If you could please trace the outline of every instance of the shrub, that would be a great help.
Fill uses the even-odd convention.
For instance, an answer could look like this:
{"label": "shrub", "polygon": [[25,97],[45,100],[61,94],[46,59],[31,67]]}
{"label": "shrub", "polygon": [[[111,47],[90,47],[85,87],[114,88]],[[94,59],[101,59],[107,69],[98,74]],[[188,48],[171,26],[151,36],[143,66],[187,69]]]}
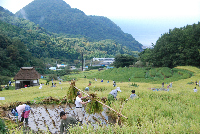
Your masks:
{"label": "shrub", "polygon": [[135,67],[143,67],[144,65],[144,63],[143,62],[139,60],[139,62],[138,60],[135,64]]}
{"label": "shrub", "polygon": [[0,85],[2,85],[9,84],[7,83],[11,80],[10,77],[4,76],[0,76]]}
{"label": "shrub", "polygon": [[103,87],[93,87],[92,86],[91,91],[100,91],[101,92],[107,90],[107,88]]}
{"label": "shrub", "polygon": [[131,86],[138,87],[140,85],[138,85],[134,83],[134,85],[132,82]]}
{"label": "shrub", "polygon": [[52,81],[52,79],[57,80],[57,75],[55,74],[50,74],[48,80],[48,81]]}
{"label": "shrub", "polygon": [[9,86],[5,86],[5,89],[8,90],[9,88]]}
{"label": "shrub", "polygon": [[172,77],[172,70],[171,69],[167,67],[163,67],[161,70],[161,74],[165,76],[167,78]]}
{"label": "shrub", "polygon": [[0,117],[0,133],[2,133],[3,134],[8,132],[8,131],[5,125],[4,120],[3,121]]}
{"label": "shrub", "polygon": [[153,77],[155,77],[157,72],[156,69],[153,68],[149,70],[150,75]]}
{"label": "shrub", "polygon": [[68,75],[66,75],[62,77],[63,81],[70,81],[74,79],[77,80],[77,77],[71,77]]}

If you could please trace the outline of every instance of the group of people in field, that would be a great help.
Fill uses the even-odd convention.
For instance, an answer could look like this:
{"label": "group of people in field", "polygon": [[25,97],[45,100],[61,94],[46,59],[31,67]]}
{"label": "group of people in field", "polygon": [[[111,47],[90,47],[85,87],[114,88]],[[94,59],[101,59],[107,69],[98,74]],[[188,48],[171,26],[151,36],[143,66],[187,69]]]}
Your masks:
{"label": "group of people in field", "polygon": [[29,105],[23,104],[24,105],[20,105],[15,108],[12,109],[11,112],[15,117],[16,119],[16,121],[23,122],[25,119],[25,124],[27,127],[28,123],[28,119],[31,108]]}
{"label": "group of people in field", "polygon": [[[67,113],[66,113],[63,111],[60,112],[60,116],[62,120],[61,122],[60,129],[60,133],[62,134],[64,132],[68,132],[68,128],[72,126],[72,127],[78,124],[78,122],[81,126],[82,125],[83,119],[83,112],[82,108],[84,104],[90,103],[90,100],[86,101],[82,101],[85,99],[90,96],[82,97],[82,93],[81,92],[77,92],[77,96],[75,102],[76,110],[75,108],[77,115],[77,119],[76,119],[72,117],[68,117]],[[117,93],[120,92],[121,92],[120,87],[117,87],[117,88],[111,91],[108,95],[108,101],[113,102],[111,101],[117,100]],[[130,95],[129,99],[133,99],[138,97],[137,96],[135,93],[135,90],[131,90],[132,94]],[[89,88],[87,87],[84,89],[87,91],[89,91]]]}
{"label": "group of people in field", "polygon": [[[74,126],[78,124],[79,122],[80,126],[83,122],[83,111],[82,109],[84,104],[90,103],[90,100],[86,101],[82,101],[85,99],[90,96],[83,97],[81,92],[77,92],[77,96],[75,102],[75,106],[76,106],[75,110],[77,114],[77,119],[74,118],[67,115],[68,114],[70,113],[62,111],[60,113],[61,122],[60,129],[60,133],[62,134],[66,132],[67,133],[69,128]],[[24,105],[20,105],[15,108],[11,110],[11,112],[16,118],[17,119],[22,122],[25,120],[25,125],[28,125],[28,119],[31,108],[29,105],[23,104]],[[117,88],[111,91],[108,95],[108,100],[109,104],[113,103],[111,102],[117,100],[117,96],[118,92],[122,92],[120,88],[121,87],[117,87]],[[126,100],[133,99],[137,98],[139,97],[135,94],[135,90],[132,90],[130,95],[128,99]],[[174,82],[171,82],[167,87],[167,88],[169,92],[169,87],[173,88],[172,87],[172,83]],[[115,88],[116,84],[116,83],[113,79],[113,85]],[[88,91],[89,91],[89,87],[86,87],[85,90]],[[196,86],[193,90],[195,91],[193,92],[197,92]],[[162,84],[162,87],[164,87],[164,81]],[[103,82],[103,79],[100,81]],[[109,80],[106,82],[109,83]],[[96,81],[96,77],[94,80]],[[53,80],[52,78],[52,82],[53,84]],[[130,77],[129,80],[130,82]],[[198,84],[197,82],[196,84]]]}
{"label": "group of people in field", "polygon": [[[169,88],[172,88],[172,83],[174,82],[170,82],[170,83],[167,87],[167,91],[169,91]],[[196,87],[192,90],[195,92],[197,92],[198,91]],[[197,84],[197,80],[195,83],[198,87],[198,83],[199,85],[200,87],[200,80],[199,83],[198,82]],[[164,81],[162,84],[162,88],[164,88]]]}

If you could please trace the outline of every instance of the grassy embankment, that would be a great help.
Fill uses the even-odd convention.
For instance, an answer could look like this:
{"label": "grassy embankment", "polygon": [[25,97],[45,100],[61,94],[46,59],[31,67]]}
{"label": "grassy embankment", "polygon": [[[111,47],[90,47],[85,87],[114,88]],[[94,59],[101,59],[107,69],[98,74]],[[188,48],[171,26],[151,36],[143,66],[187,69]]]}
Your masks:
{"label": "grassy embankment", "polygon": [[[105,71],[99,72],[96,71],[86,72],[70,77],[74,77],[78,78],[76,85],[78,88],[83,89],[89,84],[89,81],[93,81],[90,90],[91,92],[97,89],[101,89],[104,91],[96,91],[99,97],[107,97],[107,94],[113,89],[112,82],[113,79],[117,81],[117,85],[121,88],[122,92],[118,94],[117,98],[127,98],[131,95],[131,90],[135,89],[137,94],[140,98],[133,100],[129,100],[124,106],[121,113],[128,117],[128,119],[121,118],[123,123],[122,127],[116,126],[110,126],[102,128],[97,128],[95,132],[92,128],[83,127],[83,129],[77,128],[70,129],[72,133],[114,133],[200,133],[200,98],[199,100],[200,95],[199,91],[196,93],[192,92],[195,85],[186,84],[192,81],[192,82],[199,81],[200,77],[200,69],[193,67],[185,66],[187,67],[178,67],[172,72],[173,76],[168,78],[164,76],[161,72],[162,68],[155,71],[150,72],[150,70],[146,73],[140,73],[146,77],[141,78],[137,78],[138,74],[136,75],[130,75],[132,74],[129,69],[129,74],[126,76],[120,76],[120,72],[114,72],[119,76],[112,75],[112,72],[109,73]],[[32,87],[15,91],[11,90],[1,92],[1,96],[3,96],[7,99],[5,101],[1,101],[0,104],[3,104],[16,101],[30,101],[35,99],[33,98],[48,96],[59,97],[63,98],[66,94],[69,87],[69,83],[65,82],[60,85],[58,83],[56,88],[44,85],[42,89],[40,89],[37,87]],[[173,82],[173,86],[169,92],[161,91],[153,91],[147,88],[160,87],[163,81],[166,83]],[[178,74],[174,73],[178,69],[188,70],[193,72],[193,77],[185,79],[181,79],[176,76],[180,75],[182,78],[189,73],[186,71],[177,71]],[[120,110],[121,102],[117,101],[111,106],[118,111]],[[83,76],[85,75],[89,78],[100,78],[96,82],[91,79],[84,79]],[[101,84],[100,79],[106,79],[106,77],[110,79],[110,84],[105,81]],[[130,86],[132,82],[136,82],[140,87],[136,87]],[[131,77],[131,82],[120,82]],[[123,80],[117,80],[118,76],[125,79]],[[153,74],[157,74],[158,78],[153,78]],[[159,70],[160,72],[163,75],[159,75]],[[149,72],[149,78],[147,76]],[[123,69],[121,67],[121,72]],[[165,83],[165,88],[167,86]],[[46,83],[41,81],[39,82]]]}

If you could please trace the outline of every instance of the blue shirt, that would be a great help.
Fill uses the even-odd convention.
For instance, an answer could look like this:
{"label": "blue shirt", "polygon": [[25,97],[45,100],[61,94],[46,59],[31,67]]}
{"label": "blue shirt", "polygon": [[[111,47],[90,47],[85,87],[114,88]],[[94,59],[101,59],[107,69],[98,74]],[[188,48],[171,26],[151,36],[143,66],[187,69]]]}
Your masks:
{"label": "blue shirt", "polygon": [[26,104],[25,109],[23,112],[31,110],[31,108],[28,104],[27,106]]}

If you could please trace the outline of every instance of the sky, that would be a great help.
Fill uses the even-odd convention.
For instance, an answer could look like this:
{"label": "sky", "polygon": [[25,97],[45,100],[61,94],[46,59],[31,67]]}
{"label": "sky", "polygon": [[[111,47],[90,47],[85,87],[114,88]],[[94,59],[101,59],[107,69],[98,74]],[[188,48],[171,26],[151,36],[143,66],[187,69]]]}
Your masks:
{"label": "sky", "polygon": [[[171,29],[183,27],[187,25],[191,25],[195,23],[197,24],[200,19],[200,0],[141,0],[99,0],[63,0],[67,3],[73,8],[76,8],[82,11],[87,15],[105,16],[110,19],[115,23],[126,33],[130,34],[138,41],[145,46],[150,46],[156,43],[157,39],[163,34],[167,32]],[[14,13],[16,12],[34,0],[0,0],[0,6],[5,8]]]}

